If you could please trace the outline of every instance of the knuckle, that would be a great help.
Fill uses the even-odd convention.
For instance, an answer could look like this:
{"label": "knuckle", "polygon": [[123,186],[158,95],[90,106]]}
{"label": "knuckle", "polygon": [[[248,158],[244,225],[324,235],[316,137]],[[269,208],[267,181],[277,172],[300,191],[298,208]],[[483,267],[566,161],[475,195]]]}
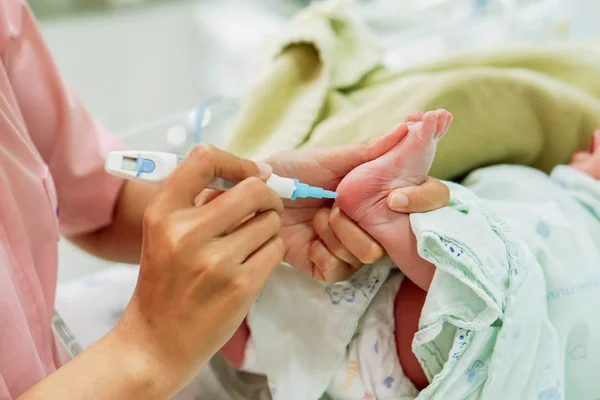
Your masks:
{"label": "knuckle", "polygon": [[283,201],[276,193],[272,192],[271,191],[271,196],[273,200],[273,210],[280,214],[283,213],[284,209],[284,206]]}
{"label": "knuckle", "polygon": [[177,223],[167,216],[163,216],[159,213],[155,212],[150,207],[145,212],[143,222],[143,228],[148,234],[145,239],[149,239],[153,246],[159,246],[160,253],[172,260],[179,259],[185,250],[186,242],[186,236],[184,231],[177,228]]}
{"label": "knuckle", "polygon": [[240,274],[231,279],[228,285],[231,292],[238,295],[245,296],[251,289],[251,281],[246,274]]}
{"label": "knuckle", "polygon": [[[421,190],[414,192],[409,194],[409,204],[408,209],[411,210],[410,208],[411,202],[413,205],[414,211],[418,212],[421,211],[427,211],[433,201],[433,199]],[[412,195],[412,199],[410,198]]]}
{"label": "knuckle", "polygon": [[285,243],[282,237],[278,236],[274,239],[275,254],[276,254],[278,258],[278,262],[282,261],[284,257],[286,252],[286,248]]}
{"label": "knuckle", "polygon": [[332,271],[337,268],[338,264],[338,261],[334,256],[331,255],[327,256],[323,259],[321,264],[321,268],[323,272],[327,272]]}
{"label": "knuckle", "polygon": [[183,251],[184,246],[183,241],[181,238],[173,234],[169,234],[164,238],[163,243],[164,248],[171,258],[177,258]]}
{"label": "knuckle", "polygon": [[212,275],[216,273],[218,274],[222,273],[225,269],[226,259],[223,251],[207,251],[200,256],[199,262],[200,266],[204,272]]}
{"label": "knuckle", "polygon": [[246,190],[252,191],[253,194],[266,193],[266,191],[267,187],[265,183],[257,177],[250,177],[246,179],[245,178],[244,183],[246,187]]}
{"label": "knuckle", "polygon": [[281,237],[277,236],[272,239],[267,246],[265,256],[265,261],[269,269],[272,269],[278,266],[284,259],[286,253],[286,249],[284,241]]}
{"label": "knuckle", "polygon": [[444,206],[448,205],[450,201],[450,190],[446,184],[440,183],[442,188],[441,187],[441,192],[442,192],[440,197],[441,199],[441,204]]}
{"label": "knuckle", "polygon": [[249,177],[239,182],[239,184],[235,187],[237,188],[247,196],[249,195],[251,196],[258,192],[260,185],[260,179],[259,179],[255,177]]}
{"label": "knuckle", "polygon": [[267,213],[266,211],[265,221],[268,227],[269,232],[279,232],[281,228],[281,217],[277,212],[273,211],[268,211]]}
{"label": "knuckle", "polygon": [[216,269],[220,269],[225,266],[227,262],[226,257],[224,252],[220,251],[216,251],[211,253],[207,260],[209,266]]}
{"label": "knuckle", "polygon": [[196,159],[200,160],[204,160],[204,159],[213,157],[216,151],[216,148],[212,145],[207,143],[203,143],[195,146],[194,147],[190,153],[190,156]]}
{"label": "knuckle", "polygon": [[329,272],[337,268],[340,264],[340,260],[333,255],[327,251],[323,251],[323,247],[319,250],[320,245],[316,245],[314,249],[315,250],[313,253],[314,259],[313,261],[317,266],[323,273]]}
{"label": "knuckle", "polygon": [[245,186],[245,190],[257,204],[263,204],[271,202],[274,197],[272,191],[263,181],[256,177],[249,177],[244,182]]}
{"label": "knuckle", "polygon": [[336,223],[336,224],[340,221],[341,217],[341,214],[339,208],[335,207],[334,207],[329,214],[328,221],[333,224]]}
{"label": "knuckle", "polygon": [[352,252],[345,246],[340,242],[335,242],[333,243],[326,243],[326,245],[329,250],[332,254],[338,258],[342,259],[352,254]]}
{"label": "knuckle", "polygon": [[283,210],[283,203],[282,199],[278,196],[276,192],[266,185],[266,183],[258,178],[249,178],[254,188],[257,198],[264,207],[268,206],[268,207],[281,213]]}
{"label": "knuckle", "polygon": [[447,185],[436,179],[430,178],[422,185],[421,196],[421,201],[431,207],[439,208],[444,206],[448,204],[450,200],[450,190]]}
{"label": "knuckle", "polygon": [[332,208],[330,214],[329,212],[329,217],[328,222],[334,232],[343,229],[344,225],[350,220],[345,215],[340,209],[340,208],[336,206]]}
{"label": "knuckle", "polygon": [[205,167],[214,164],[216,156],[216,148],[212,145],[204,143],[195,146],[191,151],[188,157],[191,157],[197,163],[201,166]]}
{"label": "knuckle", "polygon": [[315,240],[310,244],[309,253],[310,259],[313,263],[318,264],[319,256],[319,249],[320,245],[319,240]]}
{"label": "knuckle", "polygon": [[155,210],[153,206],[148,206],[144,213],[143,223],[146,228],[151,229],[155,229],[161,226],[164,220],[164,218]]}
{"label": "knuckle", "polygon": [[373,243],[371,245],[367,246],[365,250],[356,255],[359,260],[364,264],[372,264],[376,262],[381,258],[382,254],[381,248],[377,244]]}
{"label": "knuckle", "polygon": [[313,223],[315,231],[320,237],[324,236],[328,227],[330,223],[330,219],[328,211],[326,208],[322,208],[317,211],[313,220]]}

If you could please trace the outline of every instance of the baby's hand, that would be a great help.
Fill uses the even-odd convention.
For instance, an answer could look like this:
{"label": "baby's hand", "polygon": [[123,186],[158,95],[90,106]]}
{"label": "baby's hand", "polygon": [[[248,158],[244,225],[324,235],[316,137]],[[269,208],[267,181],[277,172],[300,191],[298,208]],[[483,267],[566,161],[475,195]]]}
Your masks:
{"label": "baby's hand", "polygon": [[600,181],[600,129],[594,132],[592,138],[589,150],[586,152],[578,152],[574,154],[570,166],[593,177],[593,178]]}
{"label": "baby's hand", "polygon": [[[331,209],[322,207],[316,214],[314,220],[314,229],[318,236],[311,244],[310,254],[311,260],[321,271],[321,276],[315,277],[331,283],[348,279],[357,269],[366,264],[371,264],[383,258],[386,254],[382,246],[338,208],[335,204]],[[388,198],[388,207],[394,211],[405,213],[426,212],[446,206],[449,201],[449,191],[446,185],[433,178],[428,178],[422,185],[403,188],[393,191]],[[403,194],[405,200],[399,202],[391,199],[403,198]]]}

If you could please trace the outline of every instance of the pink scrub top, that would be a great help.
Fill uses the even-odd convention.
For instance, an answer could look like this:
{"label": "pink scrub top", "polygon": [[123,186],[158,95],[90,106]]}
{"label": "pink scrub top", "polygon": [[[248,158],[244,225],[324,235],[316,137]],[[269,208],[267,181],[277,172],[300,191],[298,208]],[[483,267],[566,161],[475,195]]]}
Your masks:
{"label": "pink scrub top", "polygon": [[90,117],[81,103],[65,86],[46,46],[34,17],[24,0],[0,0],[0,329],[0,400],[16,398],[60,366],[63,352],[56,344],[50,323],[53,312],[57,274],[57,244],[60,233],[69,236],[93,231],[110,224],[122,181],[108,175],[103,168],[107,152],[125,147]]}

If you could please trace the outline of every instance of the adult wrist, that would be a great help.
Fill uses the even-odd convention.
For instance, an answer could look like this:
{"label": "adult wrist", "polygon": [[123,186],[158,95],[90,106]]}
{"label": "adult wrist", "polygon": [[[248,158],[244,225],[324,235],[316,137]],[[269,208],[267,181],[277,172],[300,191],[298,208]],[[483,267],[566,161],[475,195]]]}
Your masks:
{"label": "adult wrist", "polygon": [[152,346],[143,340],[135,340],[129,332],[125,333],[121,327],[117,327],[107,334],[98,344],[100,351],[105,351],[113,357],[118,358],[119,368],[128,387],[127,391],[135,394],[135,398],[154,399],[164,399],[171,398],[179,388],[176,383],[177,379],[173,376],[174,371],[170,371],[160,360]]}

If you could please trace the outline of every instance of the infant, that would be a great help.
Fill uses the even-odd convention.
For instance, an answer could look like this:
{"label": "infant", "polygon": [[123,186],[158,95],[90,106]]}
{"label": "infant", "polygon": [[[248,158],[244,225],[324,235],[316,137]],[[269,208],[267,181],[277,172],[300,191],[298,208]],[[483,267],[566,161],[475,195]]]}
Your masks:
{"label": "infant", "polygon": [[[438,355],[415,354],[413,341],[427,323],[421,317],[426,301],[451,303],[453,299],[429,299],[427,293],[434,277],[443,274],[428,260],[442,259],[434,251],[426,252],[418,246],[417,229],[421,238],[427,238],[428,230],[411,225],[411,216],[390,211],[385,202],[390,192],[401,187],[420,185],[426,178],[434,158],[437,144],[447,131],[452,121],[452,115],[443,109],[409,116],[405,122],[410,126],[405,136],[386,154],[351,171],[337,187],[338,203],[341,209],[384,247],[390,259],[362,269],[347,284],[327,285],[323,290],[291,268],[277,271],[257,301],[256,312],[251,312],[248,319],[251,331],[250,340],[238,347],[246,353],[241,367],[268,375],[274,399],[308,399],[314,393],[324,394],[332,399],[413,399],[451,362],[460,362],[455,347],[465,348],[471,330],[458,331],[459,322],[455,323],[447,345],[442,341],[425,349]],[[592,179],[600,179],[600,131],[594,133],[589,152],[576,153],[570,166],[557,171],[558,184],[542,173],[525,167],[498,166],[474,172],[463,184],[488,201],[485,205],[502,216],[505,223],[523,236],[537,263],[545,265],[544,255],[553,249],[539,242],[539,237],[550,235],[550,227],[543,223],[536,225],[537,236],[529,238],[522,211],[533,203],[537,210],[545,208],[545,196],[555,198],[557,206],[575,210],[590,221],[592,233],[585,238],[600,236],[600,227],[592,204],[599,189]],[[540,384],[533,389],[539,398],[558,399],[565,390],[565,383],[556,377],[554,364],[541,370]],[[482,391],[489,367],[483,356],[479,356],[465,368],[465,385]],[[478,257],[466,244],[441,237],[438,242],[456,261]],[[461,194],[459,185],[449,184],[453,194],[451,205],[466,215],[471,194]],[[436,211],[430,213],[442,230],[462,230],[455,222],[444,228],[444,215]],[[558,217],[559,212],[549,206],[547,213],[561,227],[571,223]],[[592,264],[598,261],[597,249],[586,254]],[[500,259],[523,256],[509,250]],[[495,227],[482,232],[482,240],[490,231],[496,233],[502,229]],[[552,273],[544,269],[547,285],[551,285]],[[492,247],[496,242],[487,239],[480,245]],[[314,386],[314,391],[301,389],[307,385]],[[514,172],[514,182],[505,178]],[[438,368],[428,358],[437,360]],[[587,231],[588,225],[576,229]],[[491,266],[495,260],[486,260]]]}

